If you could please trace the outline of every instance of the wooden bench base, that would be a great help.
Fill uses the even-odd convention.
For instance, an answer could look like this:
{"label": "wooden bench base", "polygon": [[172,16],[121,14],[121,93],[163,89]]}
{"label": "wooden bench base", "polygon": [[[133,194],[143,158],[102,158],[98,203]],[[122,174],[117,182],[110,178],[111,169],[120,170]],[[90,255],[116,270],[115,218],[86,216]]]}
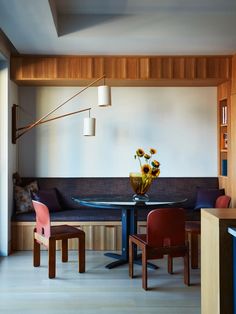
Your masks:
{"label": "wooden bench base", "polygon": [[[53,222],[52,225],[60,225],[65,224],[80,228],[85,232],[86,238],[86,249],[91,250],[115,250],[121,250],[121,243],[122,239],[121,234],[121,222],[117,221],[104,221],[102,222],[98,221],[88,222],[66,221],[61,222]],[[33,230],[35,226],[35,222],[11,222],[11,236],[12,244],[11,242],[12,251],[23,250],[33,250]],[[71,250],[77,250],[77,241],[74,239],[69,240],[68,249]],[[138,233],[145,233],[146,227],[146,222],[138,222]],[[61,244],[59,240],[57,244],[57,249],[61,249]]]}

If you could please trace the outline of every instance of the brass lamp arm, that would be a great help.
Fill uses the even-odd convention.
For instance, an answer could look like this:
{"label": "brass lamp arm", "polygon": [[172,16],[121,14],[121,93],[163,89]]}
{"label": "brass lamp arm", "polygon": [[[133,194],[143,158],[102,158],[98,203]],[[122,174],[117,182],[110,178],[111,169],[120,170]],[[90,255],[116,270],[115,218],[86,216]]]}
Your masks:
{"label": "brass lamp arm", "polygon": [[[89,110],[92,108],[86,108],[86,109],[67,114],[56,117],[51,119],[45,120],[47,117],[63,106],[71,100],[77,96],[82,93],[87,89],[102,79],[106,77],[103,74],[102,76],[92,82],[77,93],[65,101],[49,112],[42,117],[40,119],[29,125],[18,129],[16,126],[16,111],[17,105],[13,105],[12,112],[12,143],[16,144],[16,140],[33,128],[40,124],[57,119],[73,114]],[[17,131],[24,129],[25,130],[21,133],[17,135]]]}
{"label": "brass lamp arm", "polygon": [[[52,118],[45,120],[39,122],[38,124],[42,124],[50,121],[57,120],[57,119],[72,115],[83,112],[88,111],[92,109],[90,106],[89,108],[83,109],[73,112],[65,114]],[[17,127],[17,131],[20,131],[26,129],[30,129],[28,128],[32,125],[26,125],[26,126],[18,128]],[[17,136],[16,139],[18,139],[21,135],[22,134],[23,136],[23,132]]]}

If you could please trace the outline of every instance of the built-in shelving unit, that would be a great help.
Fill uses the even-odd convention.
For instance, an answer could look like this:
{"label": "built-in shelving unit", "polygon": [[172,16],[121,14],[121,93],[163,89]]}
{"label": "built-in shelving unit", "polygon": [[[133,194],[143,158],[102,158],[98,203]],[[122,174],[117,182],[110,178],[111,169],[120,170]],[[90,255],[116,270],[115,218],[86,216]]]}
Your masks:
{"label": "built-in shelving unit", "polygon": [[230,118],[229,120],[230,114],[230,82],[226,82],[218,86],[218,132],[219,162],[219,176],[227,177],[228,175],[228,154],[229,148],[230,126]]}

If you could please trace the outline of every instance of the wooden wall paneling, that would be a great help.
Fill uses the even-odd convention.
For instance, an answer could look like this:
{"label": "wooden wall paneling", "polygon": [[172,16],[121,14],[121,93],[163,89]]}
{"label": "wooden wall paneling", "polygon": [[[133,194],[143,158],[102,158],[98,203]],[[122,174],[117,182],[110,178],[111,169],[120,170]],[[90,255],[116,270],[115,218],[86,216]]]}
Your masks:
{"label": "wooden wall paneling", "polygon": [[185,60],[185,70],[184,68],[185,72],[184,76],[187,80],[188,79],[192,80],[196,78],[196,58],[194,57],[186,57]]}
{"label": "wooden wall paneling", "polygon": [[172,79],[173,77],[173,58],[169,57],[163,57],[161,61],[162,61],[162,65],[161,78],[164,79]]}
{"label": "wooden wall paneling", "polygon": [[219,58],[219,76],[221,77],[225,77],[227,81],[228,80],[231,80],[231,69],[232,57],[228,57],[226,58],[223,57]]}
{"label": "wooden wall paneling", "polygon": [[16,58],[11,58],[10,67],[10,77],[15,79],[16,80],[21,80],[22,78],[22,67],[23,69],[22,63],[22,59],[20,58],[18,58],[14,57]]}
{"label": "wooden wall paneling", "polygon": [[218,101],[225,99],[228,99],[226,98],[230,97],[230,91],[229,82],[225,82],[221,84],[217,87],[218,97]]}
{"label": "wooden wall paneling", "polygon": [[[82,78],[81,67],[81,59],[77,57],[72,57],[72,58],[65,60],[66,64],[67,70],[65,74],[66,75],[68,79],[78,79]],[[63,78],[63,61],[62,63],[62,69],[60,66],[60,72],[62,75],[61,77]]]}
{"label": "wooden wall paneling", "polygon": [[211,58],[207,58],[206,61],[206,77],[209,78],[215,78],[219,76],[219,58],[215,57]]}
{"label": "wooden wall paneling", "polygon": [[116,75],[117,79],[125,79],[127,76],[127,59],[123,57],[117,57],[116,60]]}
{"label": "wooden wall paneling", "polygon": [[34,58],[34,57],[31,57],[27,58],[23,58],[21,63],[22,69],[22,79],[26,78],[27,79],[34,79],[34,67],[36,63],[37,65],[37,59]]}
{"label": "wooden wall paneling", "polygon": [[185,79],[185,58],[183,57],[175,57],[177,58],[173,58],[173,78],[176,79]]}
{"label": "wooden wall paneling", "polygon": [[112,79],[116,78],[116,58],[105,58],[105,65],[104,72],[107,78],[112,78]]}
{"label": "wooden wall paneling", "polygon": [[100,77],[105,73],[104,66],[104,57],[94,57],[93,60],[93,73],[94,77]]}
{"label": "wooden wall paneling", "polygon": [[161,72],[162,74],[162,68],[161,57],[150,57],[150,75],[149,73],[150,79],[161,79],[162,77]]}
{"label": "wooden wall paneling", "polygon": [[140,69],[139,78],[142,79],[149,79],[150,77],[150,58],[146,57],[141,57],[139,61],[139,71]]}
{"label": "wooden wall paneling", "polygon": [[41,57],[39,57],[36,62],[34,62],[32,66],[33,68],[33,78],[36,79],[56,79],[57,75],[56,58],[50,57],[45,58]]}
{"label": "wooden wall paneling", "polygon": [[17,84],[34,85],[64,85],[87,85],[88,81],[96,78],[104,74],[116,86],[176,86],[213,86],[218,84],[227,80],[231,74],[231,56],[131,56],[31,56],[16,56],[11,58],[11,77]]}
{"label": "wooden wall paneling", "polygon": [[125,78],[130,79],[139,79],[139,61],[137,57],[127,57],[127,77]]}
{"label": "wooden wall paneling", "polygon": [[93,71],[93,61],[92,57],[81,57],[81,78],[86,79],[92,79],[94,78]]}
{"label": "wooden wall paneling", "polygon": [[234,55],[232,59],[232,90],[231,88],[232,94],[236,94],[236,55]]}
{"label": "wooden wall paneling", "polygon": [[105,60],[104,74],[105,74],[107,78],[116,79],[126,79],[127,77],[127,59],[123,57],[106,57]]}
{"label": "wooden wall paneling", "polygon": [[206,63],[206,57],[197,57],[196,60],[196,79],[205,79],[207,78]]}

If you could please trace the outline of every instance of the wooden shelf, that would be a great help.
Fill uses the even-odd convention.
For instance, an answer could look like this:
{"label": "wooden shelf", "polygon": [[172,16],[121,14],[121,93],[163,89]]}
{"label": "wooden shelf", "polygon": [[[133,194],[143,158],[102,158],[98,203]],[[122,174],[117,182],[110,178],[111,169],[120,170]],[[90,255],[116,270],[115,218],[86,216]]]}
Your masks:
{"label": "wooden shelf", "polygon": [[229,125],[230,113],[230,82],[226,82],[218,86],[218,163],[219,167],[218,165],[219,172],[218,170],[218,175],[223,177],[227,177],[228,171],[228,150],[230,142],[229,139],[230,133],[229,135],[230,129]]}

